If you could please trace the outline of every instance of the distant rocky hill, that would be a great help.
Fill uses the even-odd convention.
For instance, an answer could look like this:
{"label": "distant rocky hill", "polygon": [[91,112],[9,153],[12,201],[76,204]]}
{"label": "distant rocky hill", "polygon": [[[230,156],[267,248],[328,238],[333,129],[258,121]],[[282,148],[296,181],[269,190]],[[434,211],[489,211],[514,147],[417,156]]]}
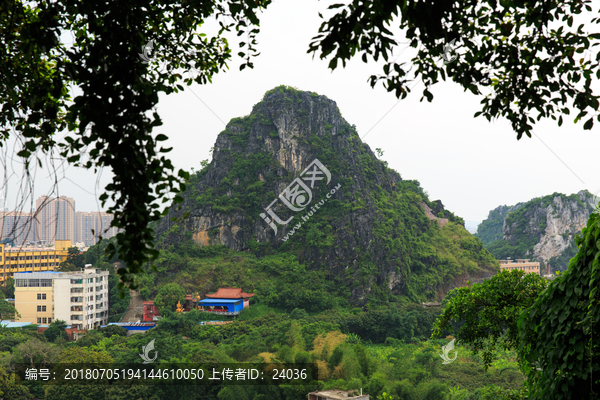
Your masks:
{"label": "distant rocky hill", "polygon": [[[362,142],[355,128],[343,118],[335,102],[323,96],[282,86],[267,92],[248,116],[231,120],[216,141],[211,162],[192,175],[179,210],[174,207],[156,228],[160,247],[175,246],[189,238],[202,246],[222,245],[239,252],[251,252],[260,257],[284,253],[296,258],[309,270],[322,272],[324,279],[334,282],[337,290],[354,304],[364,304],[371,298],[386,302],[398,296],[406,296],[413,301],[441,300],[447,291],[470,280],[476,281],[495,274],[498,264],[480,242],[465,230],[463,220],[444,208],[441,201],[430,201],[417,181],[405,180],[376,157],[367,144]],[[307,288],[316,285],[297,282]],[[184,219],[174,224],[173,217]],[[235,275],[230,284],[235,286]]]}
{"label": "distant rocky hill", "polygon": [[568,196],[560,193],[556,193],[512,206],[500,206],[490,212],[488,218],[479,225],[476,236],[480,238],[486,248],[498,259],[507,258],[529,258],[535,261],[539,261],[544,272],[549,265],[551,271],[564,270],[568,267],[569,260],[575,255],[577,251],[573,236],[581,232],[595,206],[593,195],[585,190]]}

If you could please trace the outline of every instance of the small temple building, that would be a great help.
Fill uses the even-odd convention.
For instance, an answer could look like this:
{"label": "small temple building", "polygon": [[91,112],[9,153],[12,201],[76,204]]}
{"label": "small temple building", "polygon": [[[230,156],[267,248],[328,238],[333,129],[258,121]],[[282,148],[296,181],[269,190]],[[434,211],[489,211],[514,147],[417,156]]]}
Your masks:
{"label": "small temple building", "polygon": [[212,294],[206,294],[207,299],[200,300],[197,304],[199,309],[202,311],[225,315],[237,315],[245,308],[249,308],[249,300],[255,293],[244,293],[241,288],[219,288],[217,292]]}
{"label": "small temple building", "polygon": [[145,322],[152,322],[157,321],[160,316],[158,309],[154,304],[155,303],[151,300],[149,301],[143,301],[143,314],[142,321]]}

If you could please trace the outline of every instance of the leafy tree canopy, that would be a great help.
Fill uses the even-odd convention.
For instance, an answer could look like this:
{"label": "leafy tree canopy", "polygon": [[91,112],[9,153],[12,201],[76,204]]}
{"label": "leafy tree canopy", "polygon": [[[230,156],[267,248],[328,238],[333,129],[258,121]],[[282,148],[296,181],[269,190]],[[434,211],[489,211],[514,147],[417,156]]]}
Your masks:
{"label": "leafy tree canopy", "polygon": [[162,286],[154,300],[154,303],[159,310],[160,313],[163,314],[165,310],[174,310],[178,302],[181,302],[182,306],[185,302],[185,298],[186,294],[182,287],[175,283],[165,284],[167,285]]}
{"label": "leafy tree canopy", "polygon": [[[114,214],[112,225],[124,230],[105,249],[112,258],[118,252],[126,267],[119,270],[123,282],[135,287],[133,278],[144,264],[159,257],[149,223],[161,218],[160,203],[183,201],[179,194],[190,174],[182,170],[177,171],[165,154],[171,150],[160,145],[168,136],[152,132],[163,123],[154,110],[161,92],[168,94],[184,89],[181,83],[208,83],[214,75],[226,68],[232,52],[222,34],[233,29],[247,41],[241,43],[242,69],[252,65],[259,25],[258,12],[270,4],[270,0],[225,0],[178,2],[155,0],[133,0],[113,2],[62,0],[14,1],[0,0],[0,33],[5,50],[0,53],[0,141],[16,135],[24,144],[19,154],[29,167],[32,162],[42,165],[42,154],[60,154],[68,163],[90,169],[110,167],[115,177],[100,197],[103,206],[112,201],[108,211]],[[574,19],[590,8],[591,0],[507,1],[488,0],[420,1],[354,0],[347,6],[336,4],[329,7],[338,13],[323,23],[308,50],[325,58],[332,55],[329,66],[334,69],[359,53],[364,61],[381,57],[387,61],[397,45],[388,27],[399,16],[399,26],[418,53],[410,64],[386,62],[382,76],[371,76],[371,85],[382,79],[387,89],[403,99],[410,92],[411,72],[426,85],[422,96],[432,101],[431,86],[447,76],[474,94],[485,94],[482,110],[476,113],[490,119],[502,116],[508,118],[519,139],[524,133],[530,136],[535,119],[556,118],[560,126],[571,105],[577,112],[575,121],[585,118],[584,130],[594,125],[590,113],[599,108],[599,102],[591,87],[594,78],[600,78],[599,57],[586,60],[582,53],[598,44],[600,34],[585,32],[583,24],[573,28]],[[211,17],[219,21],[221,30],[211,38],[199,31],[203,22]],[[453,40],[458,47],[456,61],[443,65],[439,60]],[[169,68],[163,71],[149,55],[155,45]],[[60,41],[60,35],[71,32],[75,42],[68,46]],[[71,99],[68,87],[77,87],[80,93]],[[183,78],[181,72],[194,69],[196,76]],[[65,130],[69,133],[59,142],[57,133]],[[146,59],[140,60],[140,49]]]}
{"label": "leafy tree canopy", "polygon": [[[482,109],[474,117],[482,115],[490,121],[501,116],[509,120],[519,140],[524,133],[530,137],[534,122],[543,118],[558,119],[559,127],[563,121],[562,114],[570,114],[570,106],[577,110],[575,121],[587,118],[583,129],[592,129],[594,115],[600,121],[598,97],[591,88],[594,78],[600,79],[600,54],[593,50],[594,58],[585,57],[584,52],[599,44],[600,32],[589,32],[583,24],[573,27],[576,18],[592,11],[591,0],[544,1],[470,0],[436,1],[402,0],[353,0],[349,5],[335,4],[328,7],[338,12],[323,23],[308,50],[324,58],[331,56],[329,67],[333,70],[359,53],[364,62],[381,57],[386,61],[382,75],[370,77],[371,86],[382,80],[388,91],[394,91],[397,97],[405,98],[410,91],[410,84],[415,80],[424,82],[423,98],[432,101],[431,87],[441,79],[445,81],[447,76],[473,94],[485,96]],[[389,28],[393,24],[405,32],[411,47],[419,50],[409,63],[388,61],[398,43]],[[455,61],[442,63],[442,55],[449,56],[447,46],[452,43]],[[592,29],[600,22],[600,18],[591,18]]]}
{"label": "leafy tree canopy", "polygon": [[67,326],[66,322],[61,320],[56,320],[51,323],[49,328],[44,331],[43,333],[47,340],[51,341],[55,341],[59,337],[67,338],[65,330]]}
{"label": "leafy tree canopy", "polygon": [[518,270],[507,271],[505,270],[480,284],[475,284],[468,287],[453,289],[451,298],[433,326],[432,337],[440,336],[443,330],[455,331],[451,321],[464,321],[463,325],[458,329],[456,336],[461,342],[473,345],[475,353],[482,351],[485,368],[488,369],[494,359],[494,350],[498,344],[507,349],[517,349],[520,343],[520,338],[517,325],[518,319],[525,309],[533,305],[538,296],[547,287],[547,281],[539,275]]}
{"label": "leafy tree canopy", "polygon": [[0,300],[0,318],[3,320],[10,320],[15,318],[16,317],[20,318],[21,316],[11,304],[3,298],[1,299]]}
{"label": "leafy tree canopy", "polygon": [[[111,167],[115,177],[100,197],[103,207],[111,200],[109,211],[115,215],[111,225],[125,229],[117,235],[120,257],[128,267],[120,270],[123,282],[133,283],[131,274],[140,273],[140,267],[159,254],[153,247],[153,235],[148,223],[161,217],[159,199],[165,204],[173,194],[176,203],[182,200],[177,194],[184,189],[188,173],[182,170],[175,172],[171,161],[164,155],[171,150],[159,144],[168,138],[163,134],[152,135],[152,130],[163,123],[154,109],[160,93],[172,93],[184,89],[180,82],[204,84],[211,81],[213,75],[226,68],[232,52],[222,34],[233,29],[247,38],[242,68],[252,66],[251,58],[255,53],[255,37],[258,32],[258,19],[256,13],[270,1],[229,0],[180,2],[136,0],[103,3],[69,0],[54,1],[42,0],[33,2],[0,0],[0,35],[5,45],[0,53],[0,141],[6,141],[12,134],[22,139],[23,147],[18,155],[24,159],[28,168],[32,162],[42,165],[42,154],[59,153],[70,164],[97,171],[100,167]],[[152,46],[157,46],[170,68],[162,71],[152,59],[140,60],[140,50],[147,56]],[[208,37],[198,29],[208,17],[218,19],[221,29],[214,37]],[[71,46],[61,42],[60,35],[68,32],[73,33],[74,41]],[[184,78],[176,71],[196,69],[197,76]],[[68,87],[77,87],[82,93],[71,99]],[[111,243],[105,249],[114,256],[118,247]],[[70,132],[62,142],[56,134],[64,130]]]}
{"label": "leafy tree canopy", "polygon": [[65,260],[61,262],[59,268],[56,270],[61,271],[81,271],[81,269],[85,267],[85,255],[76,247],[68,247],[68,253]]}
{"label": "leafy tree canopy", "polygon": [[576,241],[579,251],[570,262],[567,270],[552,281],[535,302],[519,319],[520,344],[519,355],[526,368],[531,395],[529,399],[600,399],[600,292],[600,215],[593,212],[581,234],[576,236]]}

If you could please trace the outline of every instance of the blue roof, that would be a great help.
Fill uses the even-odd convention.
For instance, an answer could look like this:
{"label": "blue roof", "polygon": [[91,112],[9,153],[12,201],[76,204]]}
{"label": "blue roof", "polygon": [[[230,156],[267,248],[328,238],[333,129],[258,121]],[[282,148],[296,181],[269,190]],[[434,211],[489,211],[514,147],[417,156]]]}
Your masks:
{"label": "blue roof", "polygon": [[198,303],[206,304],[211,303],[219,303],[232,304],[243,301],[242,300],[242,299],[235,300],[227,299],[202,299],[204,300],[200,300]]}
{"label": "blue roof", "polygon": [[3,327],[12,328],[18,328],[33,324],[30,322],[14,322],[6,320],[2,320],[0,323]]}

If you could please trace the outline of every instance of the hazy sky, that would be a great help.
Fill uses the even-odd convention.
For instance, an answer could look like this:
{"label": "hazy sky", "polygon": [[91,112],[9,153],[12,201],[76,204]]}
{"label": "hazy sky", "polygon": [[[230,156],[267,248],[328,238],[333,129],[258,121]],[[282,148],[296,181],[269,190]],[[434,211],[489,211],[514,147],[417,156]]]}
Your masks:
{"label": "hazy sky", "polygon": [[[583,131],[582,124],[574,125],[569,117],[560,129],[553,120],[535,124],[535,138],[524,138],[518,141],[508,122],[502,119],[490,123],[484,118],[472,118],[482,99],[464,91],[452,81],[435,85],[431,90],[435,97],[432,103],[419,102],[424,85],[418,83],[407,99],[399,101],[379,84],[373,90],[367,82],[369,75],[382,73],[381,63],[364,64],[359,57],[344,68],[332,72],[327,69],[327,62],[316,59],[306,53],[311,38],[316,35],[321,20],[316,13],[325,11],[327,3],[310,0],[289,0],[274,3],[262,14],[258,48],[262,55],[254,59],[255,69],[239,71],[239,58],[231,62],[229,71],[216,75],[210,85],[192,85],[183,92],[162,98],[157,109],[165,124],[154,132],[167,134],[174,149],[170,155],[177,168],[200,169],[200,161],[208,158],[217,136],[231,118],[247,115],[267,90],[283,84],[325,95],[336,102],[345,119],[358,127],[359,134],[372,149],[381,148],[384,152],[383,159],[405,179],[417,179],[429,194],[431,200],[441,199],[447,209],[469,221],[480,221],[486,218],[490,210],[500,205],[510,205],[555,192],[570,194],[586,188],[593,193],[600,193],[600,179],[597,153],[600,148],[599,123],[590,131]],[[95,174],[68,167],[59,184],[59,194],[75,198],[77,211],[99,210],[97,199],[110,177],[109,171],[104,171],[100,180]],[[47,172],[38,171],[33,198],[47,193],[52,184]],[[13,208],[18,192],[19,180],[13,176],[7,188],[5,207]],[[412,48],[401,54],[407,45],[400,45],[395,54],[399,61],[409,61]],[[400,34],[398,41],[406,41]]]}

